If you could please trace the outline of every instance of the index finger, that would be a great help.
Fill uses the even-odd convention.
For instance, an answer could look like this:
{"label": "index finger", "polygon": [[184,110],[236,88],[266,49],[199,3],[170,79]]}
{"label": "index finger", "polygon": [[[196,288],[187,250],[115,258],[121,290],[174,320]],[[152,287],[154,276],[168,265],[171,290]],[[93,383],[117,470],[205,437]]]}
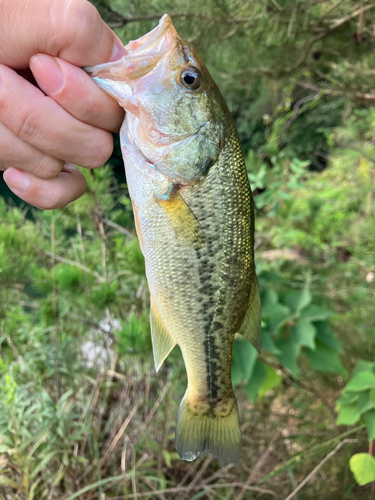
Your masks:
{"label": "index finger", "polygon": [[26,0],[9,0],[0,3],[1,32],[0,37],[0,62],[15,69],[21,69],[27,67],[31,56],[38,53],[46,53],[53,56],[58,56],[75,65],[80,66],[93,65],[120,58],[125,53],[121,42],[101,18],[96,8],[86,0],[40,0],[33,2]]}

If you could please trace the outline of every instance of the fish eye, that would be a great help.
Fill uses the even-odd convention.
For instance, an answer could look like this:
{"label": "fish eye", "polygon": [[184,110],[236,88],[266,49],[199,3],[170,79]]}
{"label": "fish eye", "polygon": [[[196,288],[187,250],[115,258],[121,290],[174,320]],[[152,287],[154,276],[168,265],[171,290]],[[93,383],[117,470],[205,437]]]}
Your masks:
{"label": "fish eye", "polygon": [[181,71],[179,79],[181,84],[186,88],[190,90],[198,90],[203,82],[202,76],[198,69],[190,66],[185,68]]}

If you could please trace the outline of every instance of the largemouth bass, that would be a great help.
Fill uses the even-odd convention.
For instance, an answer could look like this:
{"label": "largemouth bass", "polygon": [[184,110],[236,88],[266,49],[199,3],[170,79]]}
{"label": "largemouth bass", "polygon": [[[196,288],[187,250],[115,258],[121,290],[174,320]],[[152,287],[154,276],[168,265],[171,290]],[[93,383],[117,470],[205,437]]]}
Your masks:
{"label": "largemouth bass", "polygon": [[190,461],[204,452],[212,453],[222,463],[238,463],[241,437],[237,405],[231,382],[232,346],[236,332],[258,346],[260,327],[260,304],[253,251],[254,220],[252,195],[235,126],[223,98],[196,50],[178,35],[169,16],[164,15],[155,29],[125,47],[127,53],[121,60],[86,69],[102,89],[115,98],[127,112],[120,134],[128,187],[133,206],[137,232],[145,259],[151,303],[151,330],[156,371],[177,343],[180,347],[187,371],[188,385],[178,413],[176,427],[176,448],[181,458]]}

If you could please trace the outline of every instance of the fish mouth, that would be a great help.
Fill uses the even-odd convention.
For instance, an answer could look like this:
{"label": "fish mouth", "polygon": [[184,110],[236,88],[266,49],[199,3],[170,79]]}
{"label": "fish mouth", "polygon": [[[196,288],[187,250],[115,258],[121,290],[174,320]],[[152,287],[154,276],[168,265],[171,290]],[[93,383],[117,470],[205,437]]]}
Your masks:
{"label": "fish mouth", "polygon": [[120,60],[112,62],[101,64],[91,67],[85,67],[84,69],[96,82],[100,87],[115,98],[122,105],[123,99],[134,94],[136,81],[151,73],[161,59],[173,51],[180,40],[169,15],[165,13],[160,20],[158,26],[138,39],[130,42],[125,46],[126,53]]}

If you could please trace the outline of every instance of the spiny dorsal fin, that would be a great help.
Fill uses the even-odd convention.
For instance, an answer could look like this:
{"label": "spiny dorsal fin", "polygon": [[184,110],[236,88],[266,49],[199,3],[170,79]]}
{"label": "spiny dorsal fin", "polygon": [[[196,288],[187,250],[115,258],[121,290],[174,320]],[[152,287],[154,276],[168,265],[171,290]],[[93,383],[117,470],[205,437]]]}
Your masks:
{"label": "spiny dorsal fin", "polygon": [[172,337],[168,332],[165,327],[161,320],[159,315],[155,307],[151,303],[150,317],[151,331],[153,350],[155,366],[156,371],[159,371],[160,367],[171,351],[176,344],[175,340]]}
{"label": "spiny dorsal fin", "polygon": [[253,276],[248,308],[244,319],[240,329],[238,333],[246,339],[260,352],[260,343],[261,321],[261,307],[258,284],[256,276],[254,271]]}
{"label": "spiny dorsal fin", "polygon": [[156,201],[163,210],[177,238],[188,246],[192,246],[195,248],[200,248],[204,247],[205,241],[203,231],[198,220],[175,186],[173,186],[166,197],[156,197]]}

